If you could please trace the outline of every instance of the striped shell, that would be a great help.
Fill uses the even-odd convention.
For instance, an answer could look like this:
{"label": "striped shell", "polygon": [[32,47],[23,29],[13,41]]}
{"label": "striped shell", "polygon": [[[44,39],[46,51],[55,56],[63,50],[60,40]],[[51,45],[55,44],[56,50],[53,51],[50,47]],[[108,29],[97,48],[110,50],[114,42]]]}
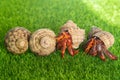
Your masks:
{"label": "striped shell", "polygon": [[8,31],[8,33],[6,35],[5,40],[5,44],[8,50],[9,51],[15,54],[20,54],[25,52],[28,48],[28,42],[30,34],[30,33],[31,32],[26,29],[22,27],[17,27],[15,28],[14,28]]}
{"label": "striped shell", "polygon": [[43,56],[51,54],[55,49],[56,43],[55,36],[56,36],[54,32],[48,29],[40,29],[36,31],[31,35],[29,44],[31,51],[39,55]]}
{"label": "striped shell", "polygon": [[72,37],[73,45],[72,45],[74,49],[75,47],[75,49],[79,47],[80,44],[84,41],[85,37],[85,30],[84,29],[80,29],[72,20],[68,20],[70,21],[66,21],[68,22],[61,27],[61,32],[66,31],[64,30],[68,30],[68,31],[71,35]]}
{"label": "striped shell", "polygon": [[114,36],[109,32],[103,31],[100,29],[96,27],[93,27],[90,32],[89,35],[89,37],[96,36],[98,37],[103,41],[107,48],[111,47],[114,43]]}

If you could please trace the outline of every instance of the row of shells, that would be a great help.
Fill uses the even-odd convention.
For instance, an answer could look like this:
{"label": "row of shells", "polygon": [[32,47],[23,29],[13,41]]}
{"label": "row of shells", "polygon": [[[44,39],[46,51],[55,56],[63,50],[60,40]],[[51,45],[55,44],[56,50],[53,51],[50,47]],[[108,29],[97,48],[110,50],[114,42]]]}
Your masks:
{"label": "row of shells", "polygon": [[[14,29],[9,30],[5,37],[5,44],[7,48],[8,51],[13,53],[16,54],[20,54],[25,52],[28,48],[29,46],[30,48],[30,50],[35,53],[39,55],[42,55],[43,56],[51,54],[56,48],[56,38],[55,40],[56,35],[55,34],[52,30],[48,29],[40,29],[32,33],[28,30],[22,27],[15,27],[17,28],[12,28]],[[66,30],[68,30],[68,31],[72,37],[73,44],[72,45],[74,49],[77,49],[82,42],[84,41],[85,37],[85,31],[84,29],[80,29],[72,20],[67,21],[62,27],[61,25],[60,33],[61,33]],[[89,37],[94,36],[96,36],[100,38],[105,44],[107,48],[108,48],[113,45],[114,41],[114,38],[112,34],[108,32],[104,31],[103,31],[100,29],[95,27],[93,28],[92,28],[89,34]]]}
{"label": "row of shells", "polygon": [[48,55],[54,51],[55,49],[56,43],[55,36],[56,36],[54,32],[48,29],[40,29],[36,31],[32,34],[31,33],[31,32],[26,29],[22,27],[17,27],[15,28],[14,28],[9,31],[8,32],[6,35],[5,40],[5,44],[7,48],[8,51],[13,53],[16,54],[21,54],[25,52],[28,48],[28,46],[30,47],[31,51],[39,55],[45,56],[43,55]]}

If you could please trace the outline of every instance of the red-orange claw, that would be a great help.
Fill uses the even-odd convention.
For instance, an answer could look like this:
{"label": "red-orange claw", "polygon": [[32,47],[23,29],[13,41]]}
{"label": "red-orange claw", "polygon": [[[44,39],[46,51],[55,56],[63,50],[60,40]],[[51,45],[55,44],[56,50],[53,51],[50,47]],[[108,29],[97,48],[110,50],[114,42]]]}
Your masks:
{"label": "red-orange claw", "polygon": [[89,39],[86,45],[85,51],[87,54],[92,47],[95,41],[94,37],[90,39]]}

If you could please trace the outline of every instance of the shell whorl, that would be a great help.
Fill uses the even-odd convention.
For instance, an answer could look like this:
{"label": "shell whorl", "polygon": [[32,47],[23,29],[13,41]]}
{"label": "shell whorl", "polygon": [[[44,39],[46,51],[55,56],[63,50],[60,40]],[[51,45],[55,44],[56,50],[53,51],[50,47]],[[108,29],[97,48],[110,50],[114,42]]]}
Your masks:
{"label": "shell whorl", "polygon": [[68,30],[68,31],[72,37],[72,41],[73,43],[72,47],[76,49],[77,48],[78,48],[80,44],[84,41],[85,37],[85,30],[84,29],[80,29],[72,20],[68,20],[66,24],[64,24],[61,28],[61,32],[62,32],[66,30]]}
{"label": "shell whorl", "polygon": [[5,37],[5,44],[8,50],[9,51],[15,54],[20,54],[25,52],[28,48],[28,42],[30,35],[30,31],[29,31],[26,29],[22,27],[18,27],[14,28],[11,28],[13,29],[9,30]]}
{"label": "shell whorl", "polygon": [[89,32],[89,37],[93,36],[97,36],[98,37],[103,41],[107,48],[111,47],[114,43],[114,36],[109,32],[103,31],[100,29],[96,27],[93,27],[91,30],[90,34]]}
{"label": "shell whorl", "polygon": [[31,51],[39,55],[43,56],[48,55],[54,51],[55,49],[56,43],[55,36],[56,36],[54,32],[48,29],[40,29],[36,31],[31,35],[29,44],[30,46]]}

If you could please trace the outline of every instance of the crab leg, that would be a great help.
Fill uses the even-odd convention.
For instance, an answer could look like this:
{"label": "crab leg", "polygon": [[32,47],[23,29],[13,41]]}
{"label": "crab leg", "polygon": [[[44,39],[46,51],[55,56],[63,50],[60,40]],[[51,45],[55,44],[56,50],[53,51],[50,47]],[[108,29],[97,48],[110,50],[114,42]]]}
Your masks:
{"label": "crab leg", "polygon": [[85,48],[85,52],[88,53],[90,49],[93,45],[94,41],[95,41],[94,38],[90,38],[92,39],[89,39],[87,43]]}
{"label": "crab leg", "polygon": [[96,47],[97,49],[96,41],[95,41],[93,46],[89,51],[90,55],[95,56],[97,55],[97,51]]}
{"label": "crab leg", "polygon": [[74,54],[73,49],[71,44],[72,44],[71,40],[67,40],[68,45],[67,43],[69,53],[73,56],[74,56]]}
{"label": "crab leg", "polygon": [[101,51],[99,52],[98,53],[98,54],[101,59],[101,60],[105,61],[105,56],[103,52]]}
{"label": "crab leg", "polygon": [[73,51],[72,46],[68,46],[68,50],[71,55],[74,56],[74,52]]}
{"label": "crab leg", "polygon": [[62,35],[63,33],[60,34],[60,35],[56,37],[56,40],[59,41],[64,38],[64,35]]}
{"label": "crab leg", "polygon": [[73,48],[73,51],[74,55],[78,53],[80,51],[78,50],[74,50]]}
{"label": "crab leg", "polygon": [[63,41],[58,41],[56,47],[56,49],[61,50],[62,46],[63,48],[62,44],[64,44]]}
{"label": "crab leg", "polygon": [[114,55],[104,47],[103,46],[104,52],[110,59],[115,60],[118,58]]}
{"label": "crab leg", "polygon": [[109,57],[111,58],[109,59],[116,60],[117,58],[117,57],[107,50],[106,50],[105,54]]}
{"label": "crab leg", "polygon": [[97,44],[97,48],[98,54],[101,59],[101,60],[105,61],[105,56],[103,52],[102,45],[98,40]]}
{"label": "crab leg", "polygon": [[103,42],[101,41],[102,48],[104,53],[106,54],[104,55],[107,55],[110,59],[115,60],[118,58],[109,51],[107,49]]}
{"label": "crab leg", "polygon": [[69,45],[68,49],[69,53],[73,56],[79,52],[79,50],[74,50],[71,45],[70,47]]}
{"label": "crab leg", "polygon": [[67,40],[67,45],[69,53],[73,56],[78,53],[78,50],[74,50],[71,44],[72,44],[72,39],[71,38]]}
{"label": "crab leg", "polygon": [[67,47],[66,44],[66,40],[61,44],[63,45],[61,49],[62,58],[64,58],[64,54]]}

